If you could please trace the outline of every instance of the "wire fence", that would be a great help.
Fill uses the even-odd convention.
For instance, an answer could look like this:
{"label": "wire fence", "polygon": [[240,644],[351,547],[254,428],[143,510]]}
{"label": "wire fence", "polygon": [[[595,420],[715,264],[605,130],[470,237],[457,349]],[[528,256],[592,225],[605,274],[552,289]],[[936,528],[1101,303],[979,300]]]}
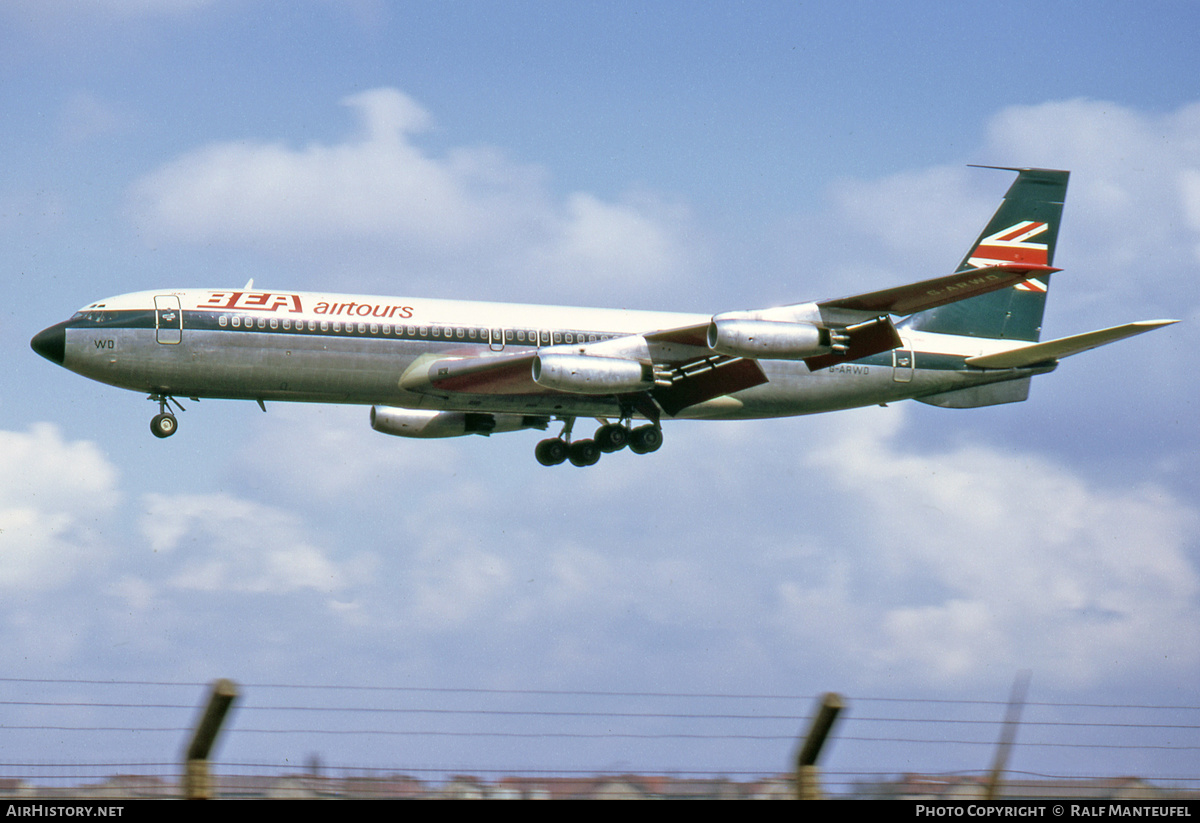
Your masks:
{"label": "wire fence", "polygon": [[[790,760],[811,715],[817,695],[682,693],[328,685],[245,684],[212,766],[224,796],[416,796],[431,792],[568,791],[603,781],[662,792],[786,792]],[[178,792],[182,751],[210,684],[193,682],[63,680],[0,678],[0,795],[85,791],[106,796],[171,796]],[[1087,792],[1107,798],[1134,792],[1200,798],[1200,705],[1027,702],[1005,777],[1010,792]],[[961,791],[980,786],[994,756],[1007,701],[851,696],[822,759],[821,784],[830,796],[853,797]]]}

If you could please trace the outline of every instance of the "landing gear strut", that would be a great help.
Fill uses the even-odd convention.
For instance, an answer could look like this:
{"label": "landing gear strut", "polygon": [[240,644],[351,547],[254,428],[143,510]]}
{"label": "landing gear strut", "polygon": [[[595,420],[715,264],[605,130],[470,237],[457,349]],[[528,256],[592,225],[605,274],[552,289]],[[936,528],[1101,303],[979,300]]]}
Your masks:
{"label": "landing gear strut", "polygon": [[543,440],[535,447],[535,456],[539,463],[546,466],[558,465],[568,460],[574,465],[581,467],[594,465],[603,453],[614,453],[628,446],[630,450],[638,454],[650,453],[661,447],[663,439],[660,427],[651,423],[632,430],[627,422],[613,423],[604,422],[596,431],[593,438],[571,441],[571,433],[574,423],[574,417],[563,418],[565,423],[563,431],[558,437]]}
{"label": "landing gear strut", "polygon": [[159,402],[159,413],[152,418],[150,425],[152,433],[159,438],[168,438],[178,430],[178,423],[177,419],[170,409],[170,404],[174,404],[181,412],[185,409],[174,398],[164,394],[158,393],[150,395],[149,399]]}

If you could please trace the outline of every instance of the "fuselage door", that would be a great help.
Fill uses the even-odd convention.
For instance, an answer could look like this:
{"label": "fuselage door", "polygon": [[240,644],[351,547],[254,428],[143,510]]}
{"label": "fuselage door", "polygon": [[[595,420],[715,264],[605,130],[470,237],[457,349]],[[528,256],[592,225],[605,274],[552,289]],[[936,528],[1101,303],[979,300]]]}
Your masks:
{"label": "fuselage door", "polygon": [[489,348],[494,351],[503,351],[505,344],[503,329],[494,328],[490,332]]}
{"label": "fuselage door", "polygon": [[161,344],[177,344],[181,343],[182,327],[182,313],[179,298],[174,295],[156,295],[154,299],[155,303],[155,317],[157,342]]}
{"label": "fuselage door", "polygon": [[915,365],[915,354],[909,340],[903,340],[901,347],[892,350],[893,356],[893,378],[895,382],[907,383],[912,381]]}

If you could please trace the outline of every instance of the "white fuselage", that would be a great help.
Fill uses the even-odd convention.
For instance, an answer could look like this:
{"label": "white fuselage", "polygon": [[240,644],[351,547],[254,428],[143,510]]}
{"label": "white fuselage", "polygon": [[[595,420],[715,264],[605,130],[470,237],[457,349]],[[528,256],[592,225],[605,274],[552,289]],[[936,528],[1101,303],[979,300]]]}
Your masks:
{"label": "white fuselage", "polygon": [[[421,358],[477,357],[494,353],[533,352],[553,347],[590,346],[708,322],[707,315],[315,293],[190,289],[127,294],[90,304],[63,325],[63,366],[95,380],[128,389],[168,396],[368,404],[409,408],[557,416],[618,416],[621,410],[615,398],[558,392],[459,394],[401,387],[401,377]],[[981,385],[1024,378],[1047,369],[981,370],[965,367],[963,358],[1012,349],[1011,341],[905,331],[901,325],[904,348],[811,372],[803,361],[759,360],[768,382],[681,409],[678,418],[740,418],[789,416],[945,394]]]}

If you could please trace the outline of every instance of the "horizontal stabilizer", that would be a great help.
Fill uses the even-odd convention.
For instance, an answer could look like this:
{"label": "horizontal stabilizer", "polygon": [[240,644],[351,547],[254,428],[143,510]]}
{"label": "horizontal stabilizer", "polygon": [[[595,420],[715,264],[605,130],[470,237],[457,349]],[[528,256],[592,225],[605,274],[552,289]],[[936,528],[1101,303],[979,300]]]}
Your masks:
{"label": "horizontal stabilizer", "polygon": [[1060,270],[1047,265],[1021,263],[967,269],[950,275],[884,290],[821,302],[817,304],[820,308],[835,308],[876,313],[887,313],[895,315],[907,315],[1014,286],[1036,276],[1044,275]]}
{"label": "horizontal stabilizer", "polygon": [[1044,342],[1004,352],[966,358],[968,366],[999,369],[1020,368],[1059,359],[1178,322],[1177,320],[1153,320],[1137,322]]}

